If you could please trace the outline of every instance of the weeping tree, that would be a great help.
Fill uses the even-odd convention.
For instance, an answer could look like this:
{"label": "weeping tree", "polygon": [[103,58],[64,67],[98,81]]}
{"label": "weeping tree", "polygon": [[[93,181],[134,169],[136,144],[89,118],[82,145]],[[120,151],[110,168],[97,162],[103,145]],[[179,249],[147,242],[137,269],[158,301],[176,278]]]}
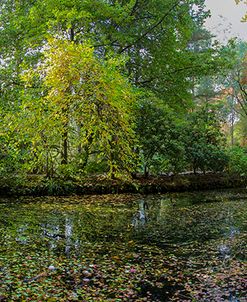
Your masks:
{"label": "weeping tree", "polygon": [[[51,175],[56,170],[62,169],[63,173],[69,169],[85,169],[90,157],[99,164],[105,163],[106,171],[112,177],[127,176],[133,169],[135,160],[133,151],[134,143],[133,118],[131,112],[135,102],[135,94],[127,79],[119,73],[119,69],[123,61],[115,59],[99,60],[94,54],[94,50],[89,44],[82,44],[78,45],[73,42],[56,39],[51,39],[44,52],[44,61],[34,69],[25,71],[22,77],[27,86],[22,101],[22,107],[11,130],[27,139],[26,151],[29,157],[28,162],[35,166],[46,170],[47,174]],[[40,84],[35,88],[35,82]]]}

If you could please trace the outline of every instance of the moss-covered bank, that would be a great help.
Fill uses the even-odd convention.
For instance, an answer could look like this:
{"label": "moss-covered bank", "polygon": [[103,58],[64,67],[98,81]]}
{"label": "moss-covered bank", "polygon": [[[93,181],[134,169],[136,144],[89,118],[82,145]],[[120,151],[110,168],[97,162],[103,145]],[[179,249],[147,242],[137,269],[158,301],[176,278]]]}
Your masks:
{"label": "moss-covered bank", "polygon": [[105,194],[128,193],[138,193],[145,194],[192,191],[228,188],[239,188],[247,186],[247,177],[241,177],[236,175],[220,174],[193,175],[164,176],[144,178],[140,177],[136,178],[131,181],[110,180],[100,177],[88,178],[77,181],[73,180],[51,179],[47,179],[42,177],[30,176],[25,180],[11,179],[2,179],[0,183],[0,196],[18,196],[25,195],[32,196],[55,195],[70,195],[74,194],[78,195],[91,194]]}

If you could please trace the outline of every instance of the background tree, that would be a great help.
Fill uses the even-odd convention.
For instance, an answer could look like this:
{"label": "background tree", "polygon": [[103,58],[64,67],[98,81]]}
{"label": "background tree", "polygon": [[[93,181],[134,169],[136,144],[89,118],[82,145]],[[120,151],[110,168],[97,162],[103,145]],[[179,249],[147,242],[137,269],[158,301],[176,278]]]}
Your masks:
{"label": "background tree", "polygon": [[150,172],[154,173],[171,172],[169,171],[178,172],[185,167],[180,165],[183,163],[183,153],[184,147],[181,143],[182,139],[181,138],[182,134],[181,129],[181,122],[172,109],[164,105],[161,100],[157,99],[154,95],[150,94],[149,96],[145,95],[143,99],[139,102],[136,116],[137,120],[136,125],[136,130],[140,147],[140,155],[142,159],[143,171],[146,178]]}
{"label": "background tree", "polygon": [[208,104],[203,104],[202,106],[197,108],[194,112],[188,115],[188,123],[185,129],[185,152],[188,164],[192,166],[194,172],[195,174],[198,169],[204,172],[209,171],[213,171],[215,172],[222,171],[226,168],[228,160],[225,150],[224,145],[225,145],[224,136],[222,132],[222,122],[224,122],[224,114],[220,117],[220,104],[216,105]]}

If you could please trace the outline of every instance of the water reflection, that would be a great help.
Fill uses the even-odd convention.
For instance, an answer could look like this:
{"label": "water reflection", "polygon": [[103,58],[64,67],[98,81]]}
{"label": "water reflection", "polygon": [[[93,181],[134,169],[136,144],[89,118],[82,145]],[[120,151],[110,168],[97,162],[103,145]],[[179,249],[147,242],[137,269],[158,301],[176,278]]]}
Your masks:
{"label": "water reflection", "polygon": [[139,203],[138,201],[139,208],[137,212],[133,215],[132,222],[133,227],[137,230],[140,228],[144,227],[148,220],[147,214],[146,212],[148,209],[148,202],[144,199],[140,199]]}
{"label": "water reflection", "polygon": [[28,230],[28,224],[26,224],[28,223],[24,224],[17,229],[17,232],[16,241],[22,244],[27,244],[28,240],[28,236],[26,234]]}
{"label": "water reflection", "polygon": [[50,223],[42,224],[43,233],[42,231],[43,235],[44,236],[53,240],[58,240],[64,236],[64,235],[60,233],[60,226],[56,224],[53,223],[55,222],[48,222]]}
{"label": "water reflection", "polygon": [[229,245],[223,244],[222,244],[218,246],[219,253],[219,257],[224,260],[229,259],[231,254],[231,250]]}
{"label": "water reflection", "polygon": [[[182,244],[193,241],[204,242],[212,240],[222,239],[217,248],[222,258],[229,256],[232,245],[236,237],[247,231],[246,222],[246,214],[239,205],[246,208],[246,202],[231,203],[231,201],[224,202],[195,204],[192,196],[172,197],[173,201],[171,203],[171,196],[149,196],[121,206],[111,204],[93,205],[88,206],[78,202],[72,206],[64,201],[62,206],[58,203],[45,202],[40,210],[40,204],[21,204],[10,207],[6,206],[6,210],[0,213],[1,241],[10,242],[6,237],[12,237],[17,244],[30,245],[37,241],[44,246],[48,246],[53,250],[59,250],[63,247],[64,253],[68,255],[72,252],[77,252],[85,244],[89,242],[112,242],[136,240],[147,244],[151,243],[161,247],[171,244]],[[176,206],[173,205],[176,198]]]}
{"label": "water reflection", "polygon": [[[159,286],[161,282],[166,282],[167,268],[162,267],[163,263],[174,261],[172,269],[176,275],[180,264],[180,270],[183,265],[186,273],[197,270],[201,265],[202,272],[193,275],[198,276],[199,280],[206,280],[209,285],[217,289],[212,295],[224,295],[224,290],[212,283],[212,278],[205,273],[205,266],[211,263],[210,271],[215,273],[237,259],[246,260],[246,242],[241,239],[246,238],[247,228],[247,197],[233,202],[229,197],[221,197],[220,201],[213,202],[215,196],[203,195],[194,197],[192,194],[182,195],[170,195],[158,196],[150,196],[139,198],[134,197],[132,202],[118,204],[113,201],[87,204],[83,197],[75,202],[71,199],[58,199],[54,202],[44,198],[43,202],[12,205],[1,205],[0,222],[0,271],[7,280],[11,268],[6,269],[7,265],[11,266],[13,255],[19,254],[24,259],[29,259],[30,255],[36,255],[42,259],[48,269],[52,264],[56,269],[60,263],[60,259],[66,258],[65,263],[80,258],[87,257],[87,262],[91,265],[99,258],[109,264],[111,273],[114,269],[127,273],[135,274],[137,266],[147,262],[154,261],[154,269],[151,274],[152,279],[155,275],[156,264],[161,266],[161,275],[157,282]],[[66,277],[66,283],[71,273],[71,268],[65,267]],[[7,264],[2,264],[1,259],[2,255],[10,259]],[[158,290],[156,285],[146,284],[147,289]],[[238,301],[235,291],[228,300],[233,301]],[[200,296],[196,301],[217,301],[211,297],[205,300],[200,300]],[[155,262],[157,254],[162,256],[160,261]],[[126,262],[122,263],[123,256],[127,258]],[[125,267],[128,262],[132,263],[130,267]],[[186,274],[177,278],[186,278]],[[32,276],[26,278],[31,281]]]}
{"label": "water reflection", "polygon": [[65,220],[65,254],[69,256],[71,248],[72,242],[72,236],[73,228],[72,219],[71,219],[68,217],[66,217]]}

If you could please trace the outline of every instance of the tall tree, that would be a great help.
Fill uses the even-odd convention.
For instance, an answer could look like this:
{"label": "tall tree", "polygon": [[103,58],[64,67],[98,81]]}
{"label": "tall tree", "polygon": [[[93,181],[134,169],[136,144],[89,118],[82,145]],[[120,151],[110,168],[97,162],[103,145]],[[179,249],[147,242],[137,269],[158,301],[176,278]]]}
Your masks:
{"label": "tall tree", "polygon": [[[84,153],[84,161],[87,161],[90,154],[96,154],[99,161],[106,160],[108,167],[108,171],[111,176],[127,175],[133,168],[134,156],[132,151],[134,134],[132,124],[131,109],[134,105],[135,99],[134,93],[129,83],[118,71],[118,65],[122,63],[112,58],[101,63],[95,56],[93,48],[89,45],[78,45],[73,42],[58,40],[51,40],[48,47],[45,51],[45,58],[44,63],[40,65],[34,73],[28,70],[24,76],[27,82],[31,78],[39,76],[43,84],[40,95],[36,100],[32,98],[32,91],[24,100],[22,112],[28,109],[29,118],[26,124],[26,133],[29,133],[31,119],[35,124],[31,126],[42,126],[37,129],[38,134],[31,133],[35,142],[31,146],[36,149],[38,144],[42,149],[54,146],[54,137],[58,149],[61,144],[61,164],[66,165],[75,159],[80,144],[80,153]],[[48,142],[48,146],[44,145],[44,141]],[[42,122],[45,117],[47,122]]]}
{"label": "tall tree", "polygon": [[22,34],[21,42],[25,44],[25,52],[32,54],[37,53],[37,46],[41,47],[46,43],[47,35],[66,38],[77,43],[82,43],[86,40],[90,39],[98,56],[103,57],[112,52],[128,56],[129,60],[126,66],[129,75],[135,85],[147,88],[166,100],[166,102],[174,106],[178,104],[185,104],[189,98],[188,89],[190,85],[189,76],[205,69],[206,62],[209,66],[213,65],[216,57],[212,58],[212,53],[202,53],[193,54],[187,47],[195,28],[198,24],[202,24],[208,13],[204,11],[204,0],[156,0],[152,1],[134,0],[115,1],[97,0],[75,1],[41,0],[34,1],[26,0],[20,1],[22,9],[18,15],[16,7],[14,17],[10,13],[8,7],[12,1],[5,0],[6,4],[3,8],[5,18],[2,23],[10,25],[2,25],[2,33],[16,43],[14,37],[7,28],[19,27]]}

